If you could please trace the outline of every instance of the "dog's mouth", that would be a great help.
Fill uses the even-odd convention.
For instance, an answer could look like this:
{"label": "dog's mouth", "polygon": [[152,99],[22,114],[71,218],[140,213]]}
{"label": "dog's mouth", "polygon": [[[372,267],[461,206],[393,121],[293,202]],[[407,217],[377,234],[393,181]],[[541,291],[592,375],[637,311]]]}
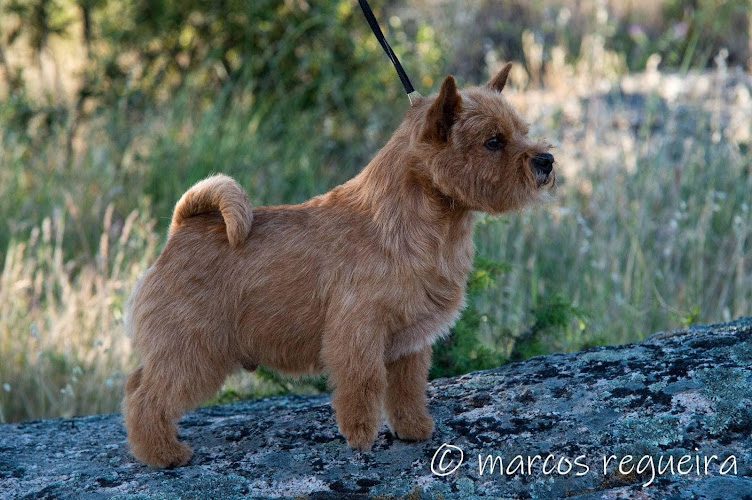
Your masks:
{"label": "dog's mouth", "polygon": [[555,172],[553,171],[546,173],[540,171],[536,171],[536,183],[538,188],[547,187],[545,186],[553,187],[555,186],[556,178]]}

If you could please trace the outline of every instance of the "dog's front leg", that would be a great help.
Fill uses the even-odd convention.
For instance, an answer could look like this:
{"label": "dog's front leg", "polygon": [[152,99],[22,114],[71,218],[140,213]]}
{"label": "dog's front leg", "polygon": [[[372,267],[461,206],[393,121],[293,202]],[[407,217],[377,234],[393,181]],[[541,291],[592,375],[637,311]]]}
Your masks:
{"label": "dog's front leg", "polygon": [[377,436],[381,423],[383,401],[386,388],[386,370],[384,362],[384,342],[383,327],[374,326],[377,322],[366,322],[355,325],[351,319],[340,323],[324,335],[322,356],[329,375],[329,380],[334,389],[332,401],[339,429],[350,447],[363,451],[369,450]]}
{"label": "dog's front leg", "polygon": [[386,365],[388,382],[386,398],[386,410],[389,426],[399,439],[422,441],[430,438],[434,428],[434,422],[427,410],[426,392],[427,378],[431,363],[432,347],[428,345],[418,352],[407,355]]}

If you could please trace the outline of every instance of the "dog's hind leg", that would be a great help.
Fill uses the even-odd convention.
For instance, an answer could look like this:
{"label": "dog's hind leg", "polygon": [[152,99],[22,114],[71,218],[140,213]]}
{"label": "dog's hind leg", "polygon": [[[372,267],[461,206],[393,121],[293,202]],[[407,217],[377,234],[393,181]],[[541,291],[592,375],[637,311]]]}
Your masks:
{"label": "dog's hind leg", "polygon": [[155,467],[181,466],[187,463],[193,453],[188,446],[179,442],[177,438],[178,429],[174,421],[182,415],[181,407],[175,405],[174,396],[168,398],[167,394],[177,392],[172,381],[156,376],[148,370],[141,385],[132,392],[126,394],[123,408],[125,421],[131,453],[139,460]]}
{"label": "dog's hind leg", "polygon": [[133,455],[141,461],[158,468],[186,465],[192,454],[190,447],[178,440],[177,420],[187,411],[193,408],[217,392],[232,367],[222,360],[208,359],[207,355],[188,348],[183,344],[184,349],[177,348],[168,354],[157,357],[152,355],[144,360],[144,364],[129,377],[123,409],[130,448]]}
{"label": "dog's hind leg", "polygon": [[126,395],[131,394],[140,386],[143,373],[143,368],[144,367],[140,366],[128,375],[125,389]]}

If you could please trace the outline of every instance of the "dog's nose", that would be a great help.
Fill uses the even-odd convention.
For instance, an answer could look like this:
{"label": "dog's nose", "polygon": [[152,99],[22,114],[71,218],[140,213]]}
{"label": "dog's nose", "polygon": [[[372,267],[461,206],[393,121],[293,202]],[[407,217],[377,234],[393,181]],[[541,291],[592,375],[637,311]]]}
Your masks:
{"label": "dog's nose", "polygon": [[548,153],[543,153],[536,156],[532,159],[532,164],[535,169],[542,174],[547,175],[551,173],[553,166],[554,158],[552,154]]}
{"label": "dog's nose", "polygon": [[546,175],[550,174],[553,168],[554,158],[552,154],[548,153],[544,153],[536,156],[532,159],[532,164],[535,169],[539,172]]}

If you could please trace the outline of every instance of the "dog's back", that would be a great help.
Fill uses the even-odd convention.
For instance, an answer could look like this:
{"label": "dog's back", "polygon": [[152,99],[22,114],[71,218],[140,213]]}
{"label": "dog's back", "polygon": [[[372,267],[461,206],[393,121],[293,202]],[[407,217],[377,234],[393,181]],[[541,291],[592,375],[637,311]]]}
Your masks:
{"label": "dog's back", "polygon": [[196,341],[242,366],[269,365],[291,375],[309,374],[320,370],[318,359],[321,329],[325,315],[325,305],[331,285],[336,281],[335,273],[322,273],[321,269],[334,255],[335,251],[317,229],[318,221],[327,217],[317,217],[315,213],[326,209],[297,206],[256,207],[252,229],[242,242],[233,246],[228,237],[228,226],[221,212],[214,210],[183,218],[178,228],[173,230],[161,255],[140,281],[129,302],[128,325],[136,350],[144,356],[153,356],[155,352],[170,353],[180,346]]}

